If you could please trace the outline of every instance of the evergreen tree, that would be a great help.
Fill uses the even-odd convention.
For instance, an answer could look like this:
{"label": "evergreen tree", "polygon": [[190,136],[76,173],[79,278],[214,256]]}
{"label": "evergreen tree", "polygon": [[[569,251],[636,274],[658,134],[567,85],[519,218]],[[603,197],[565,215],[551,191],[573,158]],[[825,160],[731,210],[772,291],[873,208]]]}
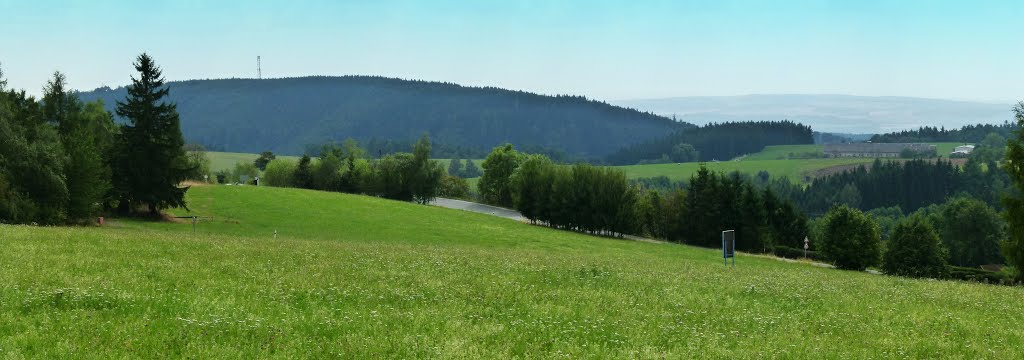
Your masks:
{"label": "evergreen tree", "polygon": [[314,189],[313,176],[310,155],[304,155],[300,159],[295,169],[294,175],[292,177],[294,187],[306,189]]}
{"label": "evergreen tree", "polygon": [[944,278],[948,272],[945,258],[947,253],[940,242],[937,234],[930,224],[919,216],[913,216],[898,223],[894,229],[885,253],[882,267],[884,272],[891,275],[914,277],[937,278]]}
{"label": "evergreen tree", "polygon": [[705,165],[701,164],[700,169],[690,180],[690,187],[685,199],[686,218],[690,226],[683,227],[683,237],[687,243],[699,246],[712,247],[720,243],[720,235],[723,230],[731,230],[723,228],[726,222],[720,212],[720,205],[728,200],[720,197],[721,193],[719,188],[721,184],[716,174],[709,171]]}
{"label": "evergreen tree", "polygon": [[434,200],[437,196],[445,171],[442,165],[435,160],[430,159],[432,148],[431,142],[428,134],[424,134],[418,142],[414,145],[413,162],[409,165],[409,170],[405,173],[409,174],[410,181],[408,185],[414,201],[423,204],[427,204]]}
{"label": "evergreen tree", "polygon": [[475,164],[472,159],[467,159],[466,162],[465,168],[462,174],[462,178],[474,178],[482,176],[480,170]]}
{"label": "evergreen tree", "polygon": [[160,209],[186,206],[184,196],[187,189],[179,187],[180,183],[188,178],[191,168],[183,148],[184,142],[180,127],[180,121],[175,105],[162,100],[169,94],[160,70],[149,55],[144,53],[133,63],[140,76],[132,78],[132,84],[128,88],[128,95],[124,102],[117,102],[117,114],[129,121],[121,130],[121,156],[115,168],[116,178],[123,180],[116,183],[122,195],[121,206],[122,211],[130,211],[134,204],[146,204],[151,215],[156,215]]}
{"label": "evergreen tree", "polygon": [[461,159],[455,158],[450,161],[448,169],[448,175],[453,176],[463,176],[463,165]]}
{"label": "evergreen tree", "polygon": [[1008,142],[1004,168],[1009,175],[1017,194],[1005,197],[1004,202],[1006,210],[1005,214],[1009,227],[1009,238],[1003,247],[1004,254],[1009,261],[1017,270],[1018,277],[1024,280],[1024,101],[1018,103],[1014,110],[1016,123],[1021,129],[1017,130]]}

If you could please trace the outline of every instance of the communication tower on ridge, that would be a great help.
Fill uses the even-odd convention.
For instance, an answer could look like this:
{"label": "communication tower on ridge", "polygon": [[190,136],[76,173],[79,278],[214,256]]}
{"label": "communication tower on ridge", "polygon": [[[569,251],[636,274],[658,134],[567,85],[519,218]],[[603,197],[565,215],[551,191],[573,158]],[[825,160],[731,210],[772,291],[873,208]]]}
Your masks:
{"label": "communication tower on ridge", "polygon": [[257,78],[259,79],[263,78],[261,76],[261,63],[260,56],[257,56]]}

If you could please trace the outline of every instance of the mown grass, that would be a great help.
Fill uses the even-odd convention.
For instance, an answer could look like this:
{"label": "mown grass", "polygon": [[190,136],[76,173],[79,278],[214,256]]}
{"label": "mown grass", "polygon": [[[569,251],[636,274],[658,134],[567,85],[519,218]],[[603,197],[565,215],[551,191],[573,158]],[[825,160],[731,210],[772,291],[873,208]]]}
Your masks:
{"label": "mown grass", "polygon": [[[724,172],[737,172],[754,175],[761,171],[767,171],[772,178],[787,177],[792,181],[799,183],[806,183],[814,178],[817,171],[824,170],[833,167],[860,164],[869,164],[873,162],[874,158],[815,158],[806,155],[816,154],[820,156],[823,150],[823,145],[781,145],[777,146],[767,146],[763,151],[745,156],[731,161],[707,162],[707,166],[710,170]],[[643,178],[661,176],[665,176],[673,180],[687,180],[699,170],[699,163],[690,163],[620,166],[626,173],[629,178]],[[937,153],[945,158],[957,146],[964,145],[961,143],[931,143],[936,145]]]}
{"label": "mown grass", "polygon": [[0,353],[6,357],[167,358],[341,357],[346,358],[558,358],[752,358],[775,357],[820,358],[1021,358],[1024,342],[1024,289],[976,284],[905,279],[834,270],[741,254],[734,269],[723,268],[718,251],[684,246],[606,239],[542,228],[485,215],[349,195],[276,188],[209,186],[190,189],[189,199],[195,214],[210,216],[192,234],[190,225],[119,220],[109,227],[53,228],[0,225]]}
{"label": "mown grass", "polygon": [[[211,172],[226,171],[232,171],[238,162],[252,162],[259,158],[260,154],[226,152],[207,152],[207,155],[211,162],[210,167]],[[284,159],[288,159],[297,162],[300,157],[294,156],[276,155],[277,158]]]}
{"label": "mown grass", "polygon": [[760,152],[748,155],[742,158],[742,161],[763,160],[780,160],[806,158],[823,157],[823,145],[807,144],[802,145],[787,145],[767,146]]}

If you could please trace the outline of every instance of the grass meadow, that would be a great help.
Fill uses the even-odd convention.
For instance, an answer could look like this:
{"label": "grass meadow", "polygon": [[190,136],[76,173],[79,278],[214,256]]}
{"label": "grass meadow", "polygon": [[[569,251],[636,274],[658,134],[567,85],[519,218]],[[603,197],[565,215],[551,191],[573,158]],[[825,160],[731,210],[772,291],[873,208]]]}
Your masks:
{"label": "grass meadow", "polygon": [[39,227],[0,225],[0,354],[7,358],[245,358],[268,357],[287,358],[607,358],[1021,358],[1024,354],[1024,289],[967,283],[908,279],[834,270],[740,253],[735,268],[724,268],[718,251],[679,245],[610,239],[547,229],[487,215],[344,194],[249,186],[202,186],[189,190],[190,213],[178,209],[172,213],[204,216],[194,234],[190,224],[115,219],[103,227]]}
{"label": "grass meadow", "polygon": [[[232,171],[236,163],[241,162],[252,162],[259,158],[259,154],[245,153],[219,152],[207,152],[207,156],[211,160],[211,164],[210,168],[211,172],[223,171]],[[297,156],[275,155],[279,159],[288,159],[297,163],[302,156]],[[440,162],[447,169],[452,159],[434,159]],[[474,159],[475,164],[479,167],[483,159]],[[313,161],[317,161],[316,155],[312,155]]]}

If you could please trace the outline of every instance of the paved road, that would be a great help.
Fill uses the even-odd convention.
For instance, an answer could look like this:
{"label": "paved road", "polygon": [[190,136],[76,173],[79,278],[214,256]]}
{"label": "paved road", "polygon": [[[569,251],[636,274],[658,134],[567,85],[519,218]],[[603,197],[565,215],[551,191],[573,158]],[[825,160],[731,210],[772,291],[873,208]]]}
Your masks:
{"label": "paved road", "polygon": [[437,198],[431,205],[449,208],[469,211],[497,216],[520,221],[527,221],[519,212],[514,210],[471,202],[460,200],[441,198]]}

